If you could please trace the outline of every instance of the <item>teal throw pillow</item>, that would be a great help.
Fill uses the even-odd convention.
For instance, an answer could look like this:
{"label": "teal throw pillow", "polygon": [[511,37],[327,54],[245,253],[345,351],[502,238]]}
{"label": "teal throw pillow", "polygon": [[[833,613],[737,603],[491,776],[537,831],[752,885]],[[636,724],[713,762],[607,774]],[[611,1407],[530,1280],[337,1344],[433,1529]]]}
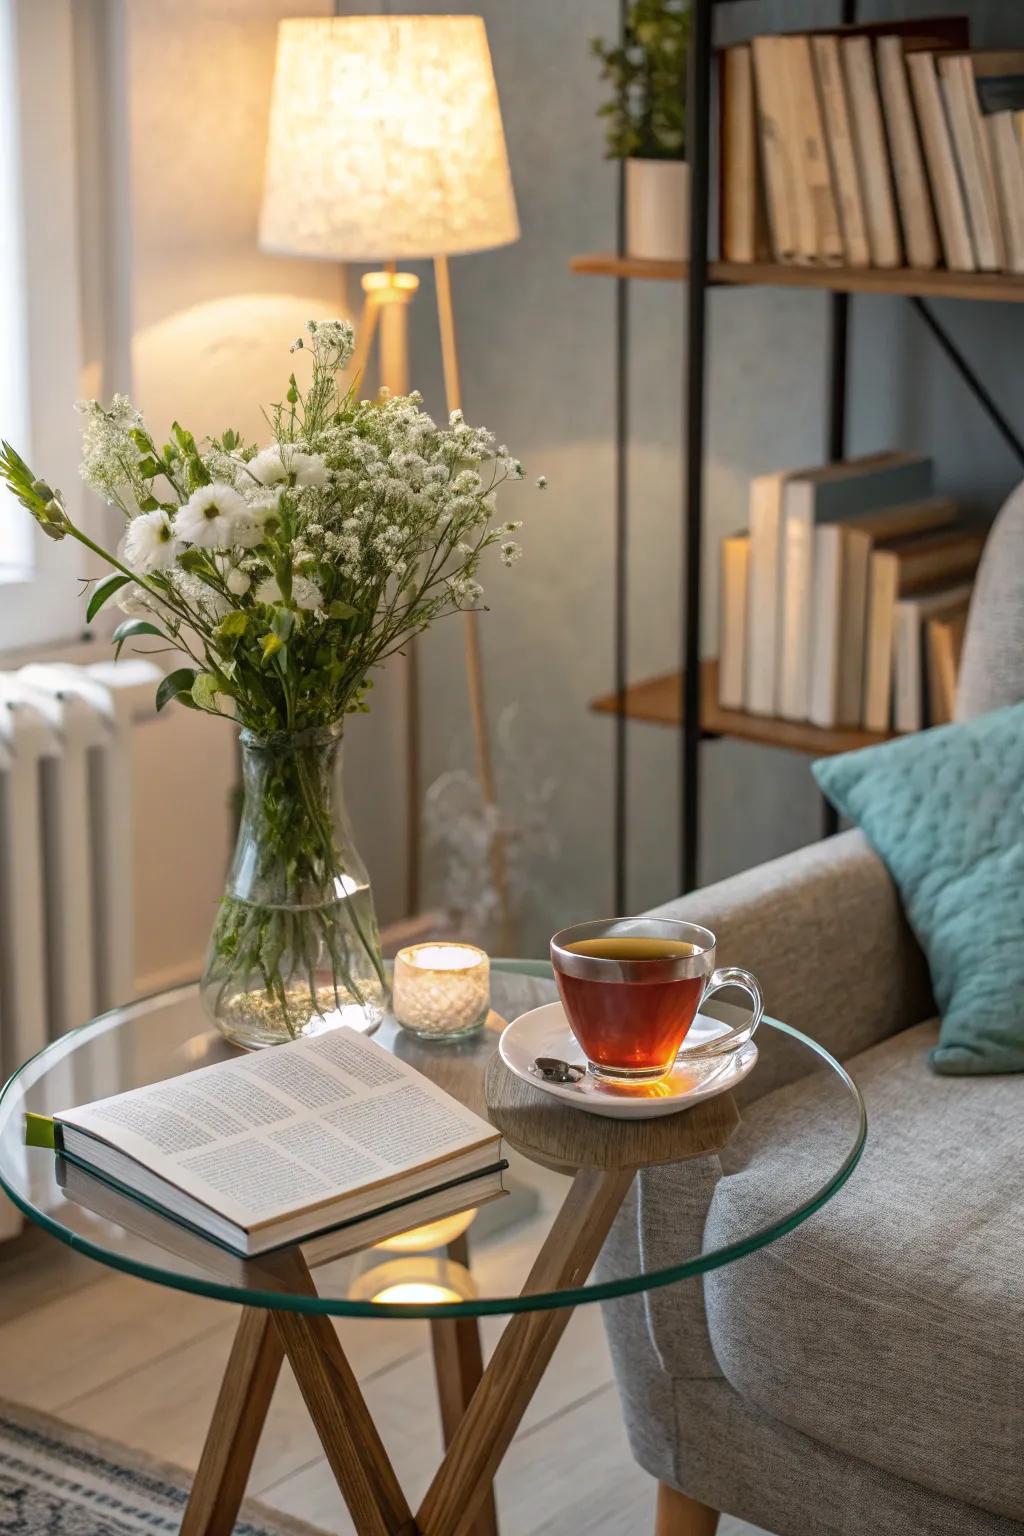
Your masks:
{"label": "teal throw pillow", "polygon": [[1024,702],[961,723],[944,726],[814,763],[814,776],[831,803],[860,827],[886,865],[900,893],[911,926],[925,953],[942,1022],[939,1041],[930,1058],[935,1071],[954,1075],[1024,1071]]}

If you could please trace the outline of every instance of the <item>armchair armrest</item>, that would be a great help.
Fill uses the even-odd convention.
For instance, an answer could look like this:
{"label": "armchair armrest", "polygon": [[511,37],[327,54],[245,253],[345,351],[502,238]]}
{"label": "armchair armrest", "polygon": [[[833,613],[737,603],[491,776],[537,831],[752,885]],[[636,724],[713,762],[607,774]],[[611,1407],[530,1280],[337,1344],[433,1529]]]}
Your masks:
{"label": "armchair armrest", "polygon": [[[814,844],[656,908],[657,914],[700,923],[713,931],[718,938],[717,964],[745,966],[756,974],[764,992],[766,1011],[814,1037],[843,1060],[934,1013],[926,962],[907,924],[896,889],[882,863],[859,831],[854,830]],[[806,1055],[775,1033],[739,1099],[747,1102],[799,1076]]]}
{"label": "armchair armrest", "polygon": [[[884,867],[857,830],[812,845],[662,906],[656,913],[706,925],[718,936],[717,963],[747,967],[759,977],[768,1012],[819,1040],[835,1056],[847,1059],[935,1012],[925,960],[908,927],[895,888]],[[646,1437],[659,1435],[657,1408],[669,1377],[697,1378],[721,1375],[707,1329],[703,1281],[698,1278],[604,1304],[608,1335],[635,1453],[644,1464]],[[631,1265],[662,1269],[701,1251],[708,1212],[724,1167],[717,1155],[672,1165],[643,1169],[608,1238],[597,1270],[603,1279],[627,1272]],[[808,1052],[779,1032],[764,1029],[758,1037],[762,1058],[736,1095],[741,1106],[806,1073]],[[671,1397],[665,1397],[664,1412],[671,1413]]]}

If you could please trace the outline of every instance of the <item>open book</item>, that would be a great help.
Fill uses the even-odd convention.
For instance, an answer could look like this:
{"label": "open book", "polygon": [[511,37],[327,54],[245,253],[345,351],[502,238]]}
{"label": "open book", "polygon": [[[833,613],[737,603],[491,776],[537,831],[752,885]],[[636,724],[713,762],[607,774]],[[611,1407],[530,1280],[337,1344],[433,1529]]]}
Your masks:
{"label": "open book", "polygon": [[501,1138],[495,1130],[414,1069],[348,1027],[198,1070],[55,1115],[56,1146],[66,1159],[234,1251],[250,1257],[409,1204],[451,1190],[454,1210],[486,1199],[501,1189]]}

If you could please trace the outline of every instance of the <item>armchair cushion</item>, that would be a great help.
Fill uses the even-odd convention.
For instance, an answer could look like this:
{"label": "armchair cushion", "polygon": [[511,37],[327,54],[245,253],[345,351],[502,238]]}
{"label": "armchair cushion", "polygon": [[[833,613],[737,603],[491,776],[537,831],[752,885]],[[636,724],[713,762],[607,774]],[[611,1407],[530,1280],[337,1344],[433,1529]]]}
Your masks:
{"label": "armchair cushion", "polygon": [[833,803],[859,824],[888,868],[901,893],[911,925],[928,958],[934,992],[943,1020],[939,1043],[931,1058],[938,1072],[978,1074],[1024,1070],[1024,773],[1024,702],[963,723],[946,726],[815,763],[814,774]]}
{"label": "armchair cushion", "polygon": [[[929,1074],[925,1058],[938,1026],[925,1022],[869,1049],[848,1064],[866,1099],[870,1129],[864,1157],[850,1181],[825,1207],[792,1234],[704,1278],[710,1341],[726,1378],[749,1406],[839,1452],[998,1515],[1024,1520],[1024,1466],[1020,1454],[1021,1403],[1024,1399],[1024,1307],[1019,1278],[1024,1266],[1019,1190],[1024,1148],[1024,1080],[1006,1075],[965,1083]],[[771,1094],[748,1109],[728,1154],[738,1164],[716,1184],[704,1241],[715,1245],[750,1229],[758,1214],[802,1193],[818,1175],[833,1133],[834,1097],[815,1075]]]}

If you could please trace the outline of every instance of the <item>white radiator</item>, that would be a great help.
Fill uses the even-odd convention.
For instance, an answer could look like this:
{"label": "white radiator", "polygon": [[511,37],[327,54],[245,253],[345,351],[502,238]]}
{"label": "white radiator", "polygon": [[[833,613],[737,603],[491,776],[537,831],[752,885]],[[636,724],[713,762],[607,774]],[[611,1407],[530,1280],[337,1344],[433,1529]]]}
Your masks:
{"label": "white radiator", "polygon": [[[90,666],[34,665],[0,675],[0,1080],[47,1043],[105,1009],[132,998],[134,989],[131,728],[153,713],[155,687],[161,674],[149,661],[129,660]],[[82,1099],[111,1091],[114,1082],[99,1053],[91,1053],[91,1082],[68,1083],[69,1093]],[[0,1208],[0,1238],[18,1231],[19,1217],[6,1200]]]}

